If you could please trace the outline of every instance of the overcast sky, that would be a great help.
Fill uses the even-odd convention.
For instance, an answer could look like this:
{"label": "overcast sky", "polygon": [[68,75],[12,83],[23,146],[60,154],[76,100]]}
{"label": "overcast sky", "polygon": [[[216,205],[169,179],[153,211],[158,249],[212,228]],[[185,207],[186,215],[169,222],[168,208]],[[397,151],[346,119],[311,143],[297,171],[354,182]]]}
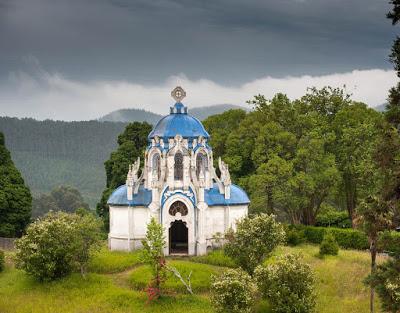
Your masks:
{"label": "overcast sky", "polygon": [[0,115],[74,120],[96,118],[117,108],[138,107],[161,113],[167,112],[172,100],[169,96],[170,89],[179,83],[187,90],[189,107],[222,103],[244,104],[257,92],[271,97],[276,92],[286,92],[291,98],[304,94],[307,86],[340,85],[345,84],[356,100],[360,100],[374,106],[385,102],[388,90],[397,80],[388,59],[390,47],[398,31],[384,16],[390,8],[386,0],[215,0],[209,1],[191,0],[0,0]]}

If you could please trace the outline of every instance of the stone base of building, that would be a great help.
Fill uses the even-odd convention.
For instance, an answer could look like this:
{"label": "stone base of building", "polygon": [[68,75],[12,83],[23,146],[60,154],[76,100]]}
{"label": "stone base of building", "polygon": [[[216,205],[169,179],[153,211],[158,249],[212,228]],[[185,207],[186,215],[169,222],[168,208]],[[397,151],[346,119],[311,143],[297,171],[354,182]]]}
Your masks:
{"label": "stone base of building", "polygon": [[109,236],[108,241],[108,246],[111,251],[126,251],[128,252],[136,250],[142,248],[142,245],[141,240],[143,239],[130,239],[121,237],[117,237]]}

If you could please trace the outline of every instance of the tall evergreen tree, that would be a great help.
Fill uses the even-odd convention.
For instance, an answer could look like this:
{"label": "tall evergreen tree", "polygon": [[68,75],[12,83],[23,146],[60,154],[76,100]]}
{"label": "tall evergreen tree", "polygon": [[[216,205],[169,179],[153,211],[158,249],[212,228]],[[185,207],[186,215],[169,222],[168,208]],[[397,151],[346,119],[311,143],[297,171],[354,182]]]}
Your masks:
{"label": "tall evergreen tree", "polygon": [[125,184],[127,174],[129,165],[138,157],[141,157],[141,161],[143,162],[143,155],[147,142],[147,137],[152,128],[152,126],[146,122],[134,122],[127,125],[123,133],[118,136],[118,149],[110,154],[110,158],[105,162],[106,178],[106,187],[98,204],[96,209],[98,214],[103,218],[105,226],[108,228],[109,222],[109,211],[107,201],[113,190],[119,186]]}
{"label": "tall evergreen tree", "polygon": [[0,132],[0,236],[7,237],[13,237],[20,236],[29,222],[31,215],[31,208],[32,198],[29,188],[26,186],[22,177],[12,160],[10,154],[5,145],[4,135]]}

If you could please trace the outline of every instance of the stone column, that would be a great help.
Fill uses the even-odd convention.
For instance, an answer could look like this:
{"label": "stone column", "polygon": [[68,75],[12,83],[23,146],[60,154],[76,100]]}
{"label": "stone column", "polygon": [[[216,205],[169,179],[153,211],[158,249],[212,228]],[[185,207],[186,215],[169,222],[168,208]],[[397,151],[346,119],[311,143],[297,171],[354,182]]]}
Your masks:
{"label": "stone column", "polygon": [[206,211],[208,207],[206,203],[204,201],[204,188],[199,188],[199,199],[203,198],[203,201],[199,202],[197,206],[198,210],[198,221],[197,248],[197,255],[203,255],[207,253],[207,248],[206,237],[207,233],[205,219],[206,221]]}

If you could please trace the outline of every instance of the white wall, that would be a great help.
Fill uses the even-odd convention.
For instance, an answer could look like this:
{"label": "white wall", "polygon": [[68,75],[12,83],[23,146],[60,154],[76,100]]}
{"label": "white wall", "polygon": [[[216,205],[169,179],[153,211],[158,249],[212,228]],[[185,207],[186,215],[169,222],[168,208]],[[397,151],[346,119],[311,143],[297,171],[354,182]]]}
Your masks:
{"label": "white wall", "polygon": [[150,219],[150,213],[148,208],[144,207],[120,207],[110,206],[110,230],[108,238],[109,240],[109,248],[112,250],[116,250],[131,251],[141,247],[141,241],[145,236],[147,225]]}
{"label": "white wall", "polygon": [[[141,247],[141,241],[145,236],[148,222],[150,221],[150,210],[146,207],[120,207],[110,206],[110,223],[109,244],[110,250],[121,250],[130,251]],[[235,228],[237,220],[246,216],[248,212],[247,204],[237,206],[213,206],[205,209],[205,218],[204,233],[206,241],[210,242],[211,238],[218,232],[222,234],[230,227]],[[177,218],[168,215],[168,208],[174,201],[179,200],[185,203],[189,210],[189,214],[181,219],[187,223],[189,234],[189,254],[194,254],[196,243],[198,240],[195,236],[194,229],[197,222],[192,220],[194,215],[193,210],[197,210],[187,198],[175,195],[169,198],[166,203],[163,210],[163,221],[167,243],[168,243],[168,227],[172,221]],[[169,252],[167,246],[165,253]],[[205,252],[205,247],[201,251]]]}

